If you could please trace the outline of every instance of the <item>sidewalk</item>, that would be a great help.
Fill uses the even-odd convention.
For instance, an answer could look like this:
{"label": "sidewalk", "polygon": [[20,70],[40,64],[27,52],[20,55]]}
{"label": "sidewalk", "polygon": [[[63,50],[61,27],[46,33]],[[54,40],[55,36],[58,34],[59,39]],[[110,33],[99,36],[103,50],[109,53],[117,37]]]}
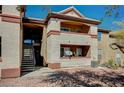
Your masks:
{"label": "sidewalk", "polygon": [[34,71],[29,73],[22,76],[21,78],[31,77],[31,78],[35,77],[48,76],[54,73],[56,71],[47,67],[42,67]]}

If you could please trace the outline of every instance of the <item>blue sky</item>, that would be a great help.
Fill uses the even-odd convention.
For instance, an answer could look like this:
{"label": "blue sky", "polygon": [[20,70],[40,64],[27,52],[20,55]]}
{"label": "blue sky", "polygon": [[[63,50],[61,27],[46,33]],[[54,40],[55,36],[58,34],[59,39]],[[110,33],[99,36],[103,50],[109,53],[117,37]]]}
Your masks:
{"label": "blue sky", "polygon": [[[103,5],[73,5],[76,9],[80,11],[81,13],[87,17],[99,20],[101,20],[102,16],[103,17],[105,13],[105,6]],[[35,18],[44,19],[47,15],[48,13],[47,9],[44,9],[45,6],[41,5],[28,5],[27,8],[26,13],[26,17],[30,17]],[[102,20],[102,24],[99,25],[100,29],[101,28],[113,30],[121,29],[120,27],[112,23],[115,21],[119,21],[124,20],[124,6],[120,6],[120,12],[119,10],[120,16],[116,18],[114,17],[105,17],[103,22]],[[69,5],[53,5],[51,6],[47,6],[47,8],[52,10],[53,11],[57,12],[67,8],[71,6]]]}

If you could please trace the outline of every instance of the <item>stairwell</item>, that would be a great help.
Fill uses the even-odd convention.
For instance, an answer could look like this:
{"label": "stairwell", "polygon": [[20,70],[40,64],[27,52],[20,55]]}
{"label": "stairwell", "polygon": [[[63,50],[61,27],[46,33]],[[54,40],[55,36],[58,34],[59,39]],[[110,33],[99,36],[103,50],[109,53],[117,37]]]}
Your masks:
{"label": "stairwell", "polygon": [[34,55],[33,48],[29,47],[31,48],[24,48],[24,55],[23,55],[21,69],[22,75],[24,75],[35,70],[35,60]]}

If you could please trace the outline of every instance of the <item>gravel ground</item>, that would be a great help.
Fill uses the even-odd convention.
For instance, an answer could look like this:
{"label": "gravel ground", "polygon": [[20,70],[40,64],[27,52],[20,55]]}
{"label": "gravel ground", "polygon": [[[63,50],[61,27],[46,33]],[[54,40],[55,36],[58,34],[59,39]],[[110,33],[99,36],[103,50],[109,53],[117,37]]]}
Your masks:
{"label": "gravel ground", "polygon": [[0,80],[0,87],[123,87],[124,85],[124,69],[120,68],[118,70],[114,70],[106,68],[96,68],[84,67],[82,68],[70,68],[55,70],[55,73],[48,76],[40,76],[42,75],[35,77],[24,77],[16,78],[4,79]]}

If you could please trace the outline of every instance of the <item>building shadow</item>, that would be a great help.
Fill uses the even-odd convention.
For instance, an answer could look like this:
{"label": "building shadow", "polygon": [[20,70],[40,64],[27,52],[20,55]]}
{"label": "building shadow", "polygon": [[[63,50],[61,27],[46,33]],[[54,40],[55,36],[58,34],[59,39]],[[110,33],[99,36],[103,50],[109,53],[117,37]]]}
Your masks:
{"label": "building shadow", "polygon": [[111,73],[104,71],[104,74],[99,74],[92,71],[85,70],[83,71],[77,71],[73,73],[70,73],[66,71],[58,71],[54,74],[48,76],[48,78],[43,80],[42,82],[53,84],[56,84],[56,86],[65,87],[123,87],[124,85],[124,75],[119,74],[117,73],[111,72]]}

